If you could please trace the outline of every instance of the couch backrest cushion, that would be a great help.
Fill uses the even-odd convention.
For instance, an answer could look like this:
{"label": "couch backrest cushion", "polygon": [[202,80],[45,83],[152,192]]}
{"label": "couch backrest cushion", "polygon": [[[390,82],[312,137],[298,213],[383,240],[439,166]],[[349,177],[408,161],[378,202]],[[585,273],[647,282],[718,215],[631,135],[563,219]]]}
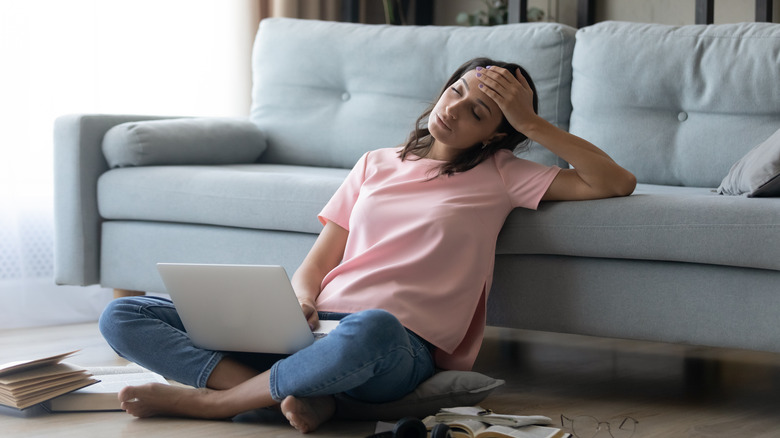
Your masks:
{"label": "couch backrest cushion", "polygon": [[[567,130],[570,112],[571,60],[575,30],[569,27],[552,23],[507,25],[484,28],[367,25],[278,18],[271,18],[261,23],[255,42],[253,56],[253,85],[251,119],[267,134],[268,148],[260,161],[276,163],[351,168],[365,151],[383,147],[393,147],[404,142],[422,111],[436,99],[446,80],[458,66],[475,57],[483,56],[523,65],[530,73],[538,88],[541,116]],[[535,146],[527,157],[548,164],[560,164],[556,156]]]}
{"label": "couch backrest cushion", "polygon": [[703,26],[682,26],[613,22],[604,22],[578,31],[573,63],[571,132],[590,140],[635,174],[641,183],[709,187],[717,187],[735,161],[780,128],[780,24],[750,23]]}

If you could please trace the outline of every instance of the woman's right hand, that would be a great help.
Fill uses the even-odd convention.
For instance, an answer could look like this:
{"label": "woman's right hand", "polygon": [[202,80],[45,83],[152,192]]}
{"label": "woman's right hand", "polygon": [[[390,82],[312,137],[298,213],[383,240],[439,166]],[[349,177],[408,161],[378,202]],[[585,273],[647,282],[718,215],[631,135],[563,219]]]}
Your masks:
{"label": "woman's right hand", "polygon": [[304,300],[299,300],[302,310],[311,330],[314,331],[319,327],[319,319],[315,304],[312,300],[308,299],[302,299]]}
{"label": "woman's right hand", "polygon": [[348,235],[348,231],[332,222],[328,221],[307,256],[292,277],[292,285],[310,328],[314,330],[320,326],[315,302],[321,291],[321,287],[324,277],[341,262],[344,252]]}

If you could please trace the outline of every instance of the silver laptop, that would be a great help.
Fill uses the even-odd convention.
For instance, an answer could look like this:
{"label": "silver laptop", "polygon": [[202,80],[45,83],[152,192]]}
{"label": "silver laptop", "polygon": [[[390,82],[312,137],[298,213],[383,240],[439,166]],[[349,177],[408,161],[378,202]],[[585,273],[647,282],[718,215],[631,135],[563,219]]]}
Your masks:
{"label": "silver laptop", "polygon": [[291,354],[312,344],[318,336],[322,336],[338,325],[338,321],[321,321],[319,328],[313,333],[307,323],[284,268],[280,266],[157,263],[158,270],[188,334],[196,346],[210,350]]}

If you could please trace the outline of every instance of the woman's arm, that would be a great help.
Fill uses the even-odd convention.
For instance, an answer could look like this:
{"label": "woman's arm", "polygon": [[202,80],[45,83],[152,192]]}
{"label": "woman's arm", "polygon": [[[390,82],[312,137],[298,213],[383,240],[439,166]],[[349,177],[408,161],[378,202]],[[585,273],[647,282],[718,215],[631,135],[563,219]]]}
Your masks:
{"label": "woman's arm", "polygon": [[345,249],[348,231],[332,222],[328,221],[301,265],[295,272],[292,278],[292,284],[303,311],[313,331],[318,325],[318,319],[315,302],[321,291],[321,284],[325,276],[341,262]]}
{"label": "woman's arm", "polygon": [[544,195],[543,200],[582,200],[631,195],[636,185],[636,177],[617,164],[604,152],[592,144],[581,138],[559,129],[536,114],[533,110],[532,102],[533,92],[527,81],[518,71],[514,74],[502,68],[494,67],[480,70],[482,83],[480,89],[497,103],[507,119],[513,127],[572,165],[573,169],[562,169]]}
{"label": "woman's arm", "polygon": [[564,131],[537,116],[537,120],[528,124],[523,133],[531,139],[544,146],[558,156],[572,165],[575,169],[562,169],[550,186],[542,199],[547,200],[584,200],[631,195],[636,185],[635,176],[617,164],[605,153],[592,144],[581,138]]}

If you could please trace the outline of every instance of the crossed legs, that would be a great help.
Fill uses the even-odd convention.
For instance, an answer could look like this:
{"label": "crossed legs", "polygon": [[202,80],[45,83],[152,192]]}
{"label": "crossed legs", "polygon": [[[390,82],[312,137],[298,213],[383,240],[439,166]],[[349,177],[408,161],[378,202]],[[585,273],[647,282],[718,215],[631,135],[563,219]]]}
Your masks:
{"label": "crossed legs", "polygon": [[199,389],[155,384],[124,388],[119,396],[123,409],[136,416],[169,415],[202,418],[229,418],[242,412],[265,407],[279,406],[293,427],[305,433],[312,431],[333,416],[335,409],[333,394],[344,392],[356,398],[371,402],[381,402],[397,399],[411,391],[435,371],[428,345],[407,330],[389,313],[377,310],[361,312],[345,317],[337,329],[325,338],[287,358],[271,357],[265,366],[253,366],[223,353],[199,349],[191,344],[171,303],[157,297],[134,297],[113,301],[101,317],[100,326],[104,337],[119,354],[167,377],[194,386]]}

